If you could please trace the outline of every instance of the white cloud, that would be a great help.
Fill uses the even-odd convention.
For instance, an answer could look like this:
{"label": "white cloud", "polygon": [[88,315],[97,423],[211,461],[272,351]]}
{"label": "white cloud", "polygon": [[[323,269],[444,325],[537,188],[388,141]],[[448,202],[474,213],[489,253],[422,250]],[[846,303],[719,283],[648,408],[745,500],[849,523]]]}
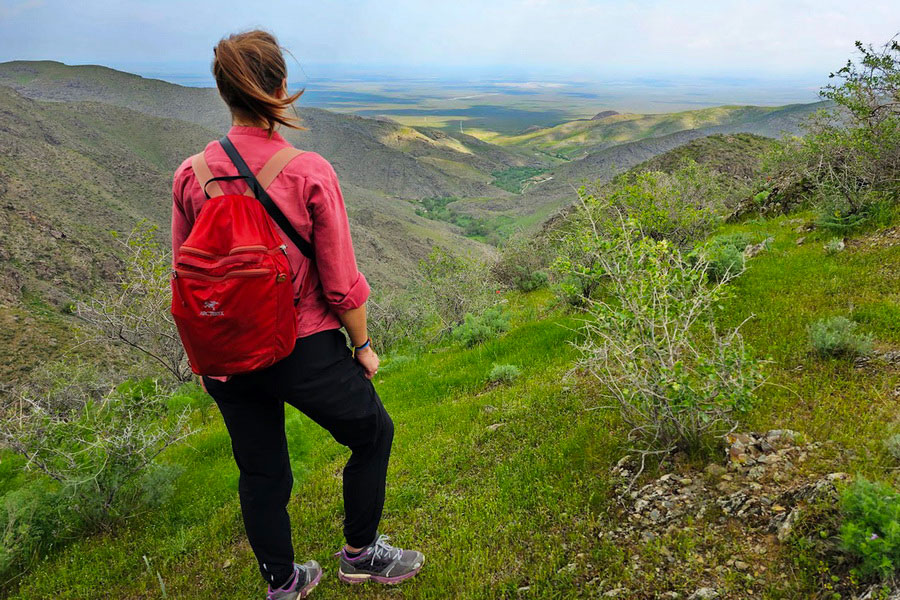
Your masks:
{"label": "white cloud", "polygon": [[855,39],[881,44],[900,30],[900,4],[894,0],[782,0],[491,0],[332,0],[272,0],[262,3],[228,0],[193,2],[158,0],[154,2],[86,0],[79,2],[29,0],[0,6],[0,60],[20,57],[103,62],[152,61],[208,61],[212,45],[225,33],[257,26],[270,27],[301,61],[367,64],[484,66],[506,65],[591,74],[825,73],[841,65],[852,52]]}

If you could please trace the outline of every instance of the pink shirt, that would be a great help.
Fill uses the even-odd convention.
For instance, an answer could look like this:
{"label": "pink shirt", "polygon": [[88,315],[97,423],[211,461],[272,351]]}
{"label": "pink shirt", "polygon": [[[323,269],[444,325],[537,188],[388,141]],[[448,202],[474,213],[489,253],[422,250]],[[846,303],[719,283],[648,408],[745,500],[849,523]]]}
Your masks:
{"label": "pink shirt", "polygon": [[[272,199],[303,238],[312,242],[315,254],[314,265],[284,236],[292,271],[295,298],[298,302],[298,337],[303,337],[328,329],[341,328],[337,314],[360,306],[367,300],[370,289],[365,277],[358,271],[351,239],[347,214],[336,174],[329,162],[315,152],[304,152],[289,163],[267,190]],[[175,171],[173,185],[172,238],[173,258],[187,237],[206,199],[187,158]],[[276,131],[270,139],[265,128],[233,126],[227,134],[254,174],[279,150],[289,145]],[[216,140],[206,145],[204,156],[214,176],[237,175],[237,170]],[[241,194],[247,187],[243,180],[218,182],[224,194]]]}

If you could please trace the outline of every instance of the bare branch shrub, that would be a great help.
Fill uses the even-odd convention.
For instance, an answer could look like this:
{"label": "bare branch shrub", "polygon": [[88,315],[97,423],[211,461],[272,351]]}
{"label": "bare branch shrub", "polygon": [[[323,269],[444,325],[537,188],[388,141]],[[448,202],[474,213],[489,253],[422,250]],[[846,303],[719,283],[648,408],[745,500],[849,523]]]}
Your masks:
{"label": "bare branch shrub", "polygon": [[419,268],[421,278],[416,295],[429,306],[438,321],[440,334],[446,333],[463,322],[467,313],[480,314],[495,302],[496,291],[498,283],[493,277],[487,264],[474,258],[454,255],[442,248],[435,246],[427,257],[420,261]]}
{"label": "bare branch shrub", "polygon": [[579,365],[595,377],[606,395],[615,402],[638,450],[645,453],[700,448],[712,438],[734,430],[737,414],[750,407],[761,379],[759,365],[745,350],[738,328],[722,333],[716,328],[712,312],[724,295],[730,275],[725,273],[718,282],[710,283],[707,277],[708,260],[701,254],[688,258],[669,240],[657,240],[644,235],[636,220],[620,217],[615,227],[612,221],[599,222],[586,213],[587,226],[581,229],[581,240],[589,266],[559,260],[558,269],[592,279],[599,291],[585,303],[584,341],[578,345],[582,355]]}
{"label": "bare branch shrub", "polygon": [[[368,329],[379,351],[390,352],[408,344],[414,346],[427,340],[423,333],[429,324],[432,314],[427,303],[413,292],[405,292],[393,290],[385,294],[370,297],[367,303]],[[416,289],[414,284],[411,289]]]}
{"label": "bare branch shrub", "polygon": [[76,313],[87,325],[86,332],[94,342],[126,346],[161,367],[178,382],[189,381],[192,376],[180,338],[170,312],[171,293],[170,289],[171,255],[159,242],[156,235],[157,227],[142,221],[123,239],[114,234],[124,250],[124,268],[120,273],[113,292],[101,292],[86,302],[77,302]]}
{"label": "bare branch shrub", "polygon": [[[138,482],[154,475],[154,459],[166,448],[194,432],[187,426],[192,409],[188,407],[173,415],[168,414],[165,391],[154,379],[137,383],[128,382],[109,391],[100,398],[83,397],[79,403],[69,395],[71,388],[59,387],[40,395],[32,395],[24,390],[17,407],[7,407],[4,419],[0,421],[0,445],[26,457],[26,468],[40,472],[59,483],[63,493],[71,497],[68,507],[79,515],[89,528],[108,529],[117,519],[128,515],[138,503],[144,492]],[[59,395],[67,396],[62,402]]]}

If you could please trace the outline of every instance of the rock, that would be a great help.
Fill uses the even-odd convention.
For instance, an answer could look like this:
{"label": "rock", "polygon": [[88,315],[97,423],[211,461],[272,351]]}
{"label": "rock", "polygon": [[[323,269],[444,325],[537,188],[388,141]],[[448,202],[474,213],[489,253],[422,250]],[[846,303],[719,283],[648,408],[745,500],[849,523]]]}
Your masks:
{"label": "rock", "polygon": [[802,512],[800,508],[794,508],[787,516],[777,527],[777,539],[782,543],[786,541],[790,536],[796,523],[800,517]]}
{"label": "rock", "polygon": [[522,586],[518,588],[517,587],[517,592],[522,593],[526,592],[530,590],[530,585],[525,585],[527,586]]}
{"label": "rock", "polygon": [[738,569],[743,571],[748,570],[750,566],[749,564],[745,562],[740,560],[736,560],[734,563],[734,567]]}
{"label": "rock", "polygon": [[796,243],[798,246],[803,244],[805,242],[806,238],[805,236],[800,236],[796,241]]}
{"label": "rock", "polygon": [[715,477],[720,477],[726,474],[727,471],[725,467],[714,463],[708,465],[704,470],[708,475]]}
{"label": "rock", "polygon": [[845,243],[842,238],[837,244],[831,247],[827,244],[823,246],[826,251],[837,252],[843,251],[846,247]]}
{"label": "rock", "polygon": [[719,594],[714,588],[707,587],[703,587],[698,589],[690,596],[689,596],[688,600],[708,600],[720,597]]}
{"label": "rock", "polygon": [[773,239],[775,238],[769,237],[760,242],[757,244],[751,244],[747,246],[744,250],[744,256],[747,258],[751,258],[768,249],[771,242],[775,240]]}
{"label": "rock", "polygon": [[625,591],[624,588],[616,588],[608,591],[603,594],[604,597],[616,597],[620,595],[621,593]]}
{"label": "rock", "polygon": [[223,569],[227,569],[231,567],[232,565],[232,561],[231,559],[227,559],[223,564],[222,567]]}
{"label": "rock", "polygon": [[506,425],[507,424],[500,422],[502,423],[495,423],[488,426],[487,426],[486,430],[493,432],[500,428],[501,427]]}

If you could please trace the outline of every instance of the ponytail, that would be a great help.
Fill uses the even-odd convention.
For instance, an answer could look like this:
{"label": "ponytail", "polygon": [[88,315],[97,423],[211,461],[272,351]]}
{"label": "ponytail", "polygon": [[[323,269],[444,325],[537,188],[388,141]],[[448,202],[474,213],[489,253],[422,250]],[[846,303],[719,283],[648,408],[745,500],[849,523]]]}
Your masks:
{"label": "ponytail", "polygon": [[267,32],[255,30],[229,36],[220,40],[214,50],[213,72],[219,92],[233,114],[248,120],[265,123],[271,136],[277,124],[297,129],[305,129],[297,124],[298,118],[287,115],[286,110],[302,95],[303,91],[281,97],[276,96],[285,81],[287,73],[284,57],[276,39]]}

